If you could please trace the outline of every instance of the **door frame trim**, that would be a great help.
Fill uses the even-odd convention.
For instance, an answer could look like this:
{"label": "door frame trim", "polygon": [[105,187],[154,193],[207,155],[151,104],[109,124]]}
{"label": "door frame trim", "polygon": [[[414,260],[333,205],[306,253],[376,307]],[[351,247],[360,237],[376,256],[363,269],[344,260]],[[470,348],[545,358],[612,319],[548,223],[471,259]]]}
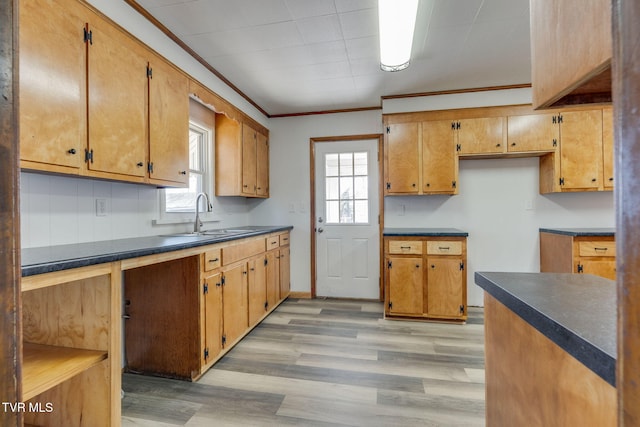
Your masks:
{"label": "door frame trim", "polygon": [[[382,159],[383,153],[383,134],[379,133],[375,134],[367,134],[323,137],[312,137],[309,141],[310,163],[310,218],[310,270],[311,298],[316,298],[316,284],[317,276],[316,253],[316,232],[315,221],[316,215],[315,168],[316,155],[315,150],[316,143],[327,143],[346,142],[360,140],[378,140],[377,148],[378,152],[377,160],[378,166],[378,196],[379,200],[378,207],[378,228],[380,259],[382,260],[383,248],[383,238],[382,233],[384,221],[384,208],[383,187],[381,184],[383,177]],[[384,291],[382,277],[382,261],[379,267],[379,300],[384,301]]]}

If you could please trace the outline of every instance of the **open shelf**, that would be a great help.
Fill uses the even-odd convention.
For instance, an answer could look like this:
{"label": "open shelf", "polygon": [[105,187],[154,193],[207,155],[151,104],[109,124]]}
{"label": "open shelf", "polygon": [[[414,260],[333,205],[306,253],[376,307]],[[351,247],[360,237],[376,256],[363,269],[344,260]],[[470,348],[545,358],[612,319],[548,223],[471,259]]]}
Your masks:
{"label": "open shelf", "polygon": [[101,351],[80,349],[38,344],[24,342],[23,347],[23,401],[26,401],[80,373],[99,363],[107,358],[107,351]]}

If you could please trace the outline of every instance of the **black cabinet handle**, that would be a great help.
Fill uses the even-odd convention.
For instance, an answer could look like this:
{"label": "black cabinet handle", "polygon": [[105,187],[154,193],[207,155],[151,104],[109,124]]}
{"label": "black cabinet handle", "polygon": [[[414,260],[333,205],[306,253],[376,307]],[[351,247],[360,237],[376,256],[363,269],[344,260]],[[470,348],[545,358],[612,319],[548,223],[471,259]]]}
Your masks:
{"label": "black cabinet handle", "polygon": [[179,171],[179,174],[184,175],[186,175],[186,171]]}
{"label": "black cabinet handle", "polygon": [[219,258],[213,258],[215,259],[210,259],[209,262],[215,262],[219,261]]}
{"label": "black cabinet handle", "polygon": [[76,149],[74,148],[72,148],[67,151],[70,154],[75,155],[76,153]]}
{"label": "black cabinet handle", "polygon": [[138,167],[142,167],[144,164],[143,162],[139,162],[135,165]]}

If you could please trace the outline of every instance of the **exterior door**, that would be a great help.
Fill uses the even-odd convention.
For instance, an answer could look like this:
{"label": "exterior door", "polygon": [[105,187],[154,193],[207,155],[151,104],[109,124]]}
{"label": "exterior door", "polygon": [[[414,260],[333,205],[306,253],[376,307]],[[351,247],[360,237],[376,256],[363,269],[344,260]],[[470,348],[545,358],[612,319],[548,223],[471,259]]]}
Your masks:
{"label": "exterior door", "polygon": [[315,143],[315,191],[316,273],[316,296],[377,299],[380,295],[379,280],[379,233],[378,214],[379,210],[378,183],[378,139],[366,140]]}

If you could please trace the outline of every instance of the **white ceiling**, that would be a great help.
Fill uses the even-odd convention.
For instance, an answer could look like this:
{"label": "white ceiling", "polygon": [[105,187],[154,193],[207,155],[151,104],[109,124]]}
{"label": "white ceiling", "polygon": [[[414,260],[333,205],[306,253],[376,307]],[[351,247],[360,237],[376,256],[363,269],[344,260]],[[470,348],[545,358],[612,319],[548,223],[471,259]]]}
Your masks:
{"label": "white ceiling", "polygon": [[411,64],[407,70],[391,73],[381,71],[379,67],[377,0],[137,0],[138,3],[270,115],[379,106],[381,96],[530,83],[529,0],[420,0]]}

